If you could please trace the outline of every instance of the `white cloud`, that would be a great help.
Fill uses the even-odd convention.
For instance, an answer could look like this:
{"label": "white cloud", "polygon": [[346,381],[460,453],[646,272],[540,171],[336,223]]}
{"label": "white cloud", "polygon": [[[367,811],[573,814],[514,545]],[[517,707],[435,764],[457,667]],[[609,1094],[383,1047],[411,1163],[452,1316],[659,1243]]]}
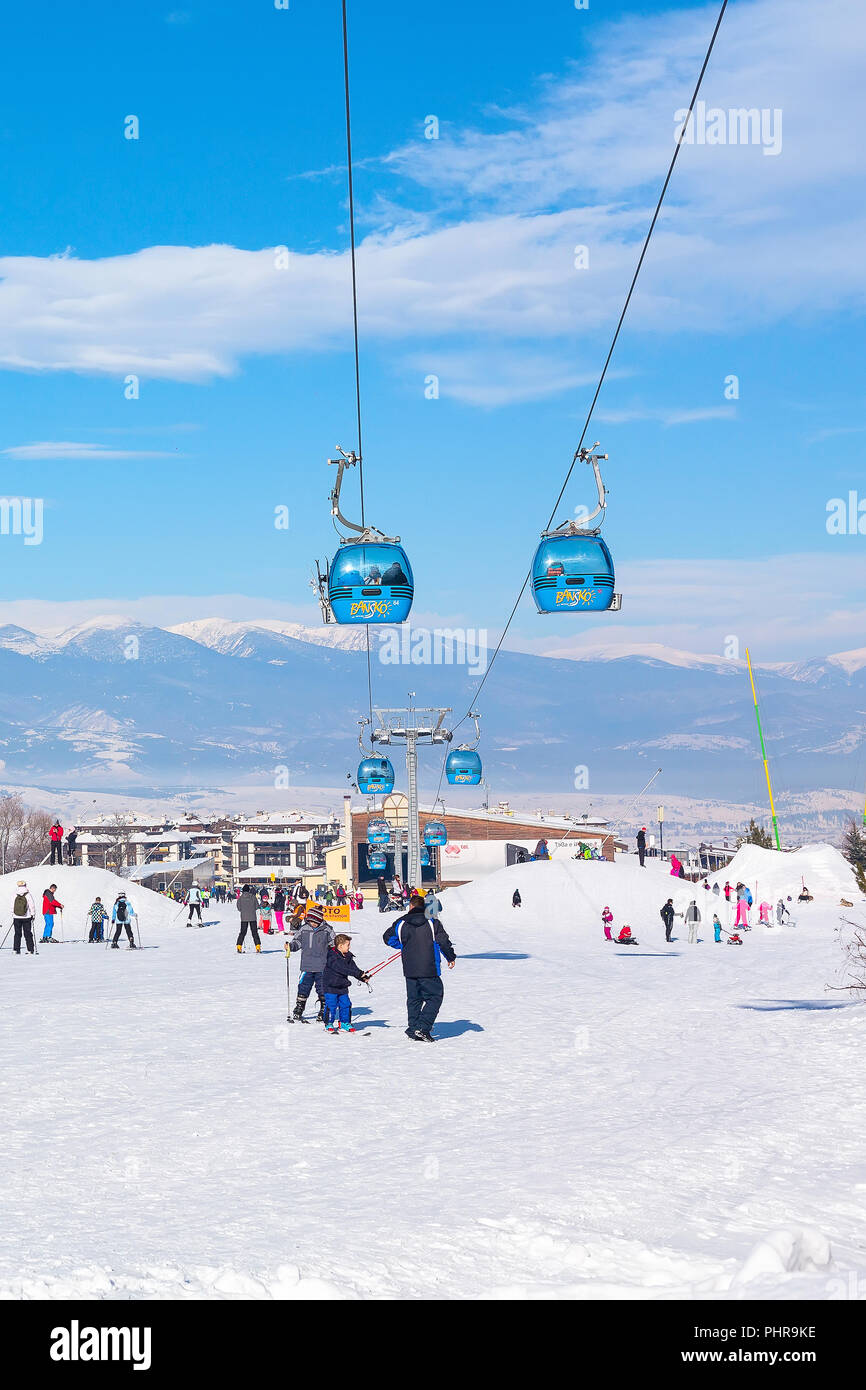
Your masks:
{"label": "white cloud", "polygon": [[[545,79],[534,107],[498,116],[499,131],[449,129],[446,121],[440,141],[419,141],[390,155],[395,186],[359,214],[379,224],[359,245],[360,310],[365,341],[442,347],[457,362],[452,339],[459,336],[465,373],[452,375],[450,391],[468,402],[490,405],[568,390],[598,364],[599,344],[614,324],[674,141],[674,112],[684,104],[708,36],[712,10],[702,7],[599,23],[591,63]],[[858,310],[866,297],[864,189],[857,170],[866,27],[861,0],[744,0],[727,14],[702,94],[710,105],[781,108],[784,118],[783,152],[771,160],[753,146],[684,146],[629,317],[630,332],[741,331],[792,317]],[[288,268],[278,269],[273,250],[215,246],[155,246],[90,262],[70,255],[0,259],[0,365],[12,370],[76,372],[199,381],[231,374],[251,355],[329,350],[350,344],[349,268],[346,253],[290,254]],[[481,380],[473,357],[491,345],[526,355],[526,369],[500,386]],[[533,370],[567,338],[573,370]],[[415,183],[435,198],[432,212],[417,212]],[[576,245],[589,247],[589,269],[574,268]],[[700,418],[671,406],[669,424]],[[389,197],[399,183],[403,207]]]}
{"label": "white cloud", "polygon": [[112,460],[158,458],[173,458],[184,457],[175,451],[123,450],[99,444],[64,441],[44,441],[15,446],[0,450],[3,456],[18,460],[37,460],[60,459],[85,460]]}

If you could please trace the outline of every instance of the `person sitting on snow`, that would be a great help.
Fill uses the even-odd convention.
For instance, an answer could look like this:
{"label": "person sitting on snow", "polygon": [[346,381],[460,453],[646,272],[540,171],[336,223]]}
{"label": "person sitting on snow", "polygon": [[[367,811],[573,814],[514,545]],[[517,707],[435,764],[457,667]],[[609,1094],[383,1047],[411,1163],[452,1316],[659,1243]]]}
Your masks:
{"label": "person sitting on snow", "polygon": [[626,944],[630,944],[633,939],[630,926],[628,924],[624,924],[617,938],[618,942]]}
{"label": "person sitting on snow", "polygon": [[798,902],[810,902],[813,900],[813,896],[809,892],[808,888],[804,884],[801,893],[798,898]]}

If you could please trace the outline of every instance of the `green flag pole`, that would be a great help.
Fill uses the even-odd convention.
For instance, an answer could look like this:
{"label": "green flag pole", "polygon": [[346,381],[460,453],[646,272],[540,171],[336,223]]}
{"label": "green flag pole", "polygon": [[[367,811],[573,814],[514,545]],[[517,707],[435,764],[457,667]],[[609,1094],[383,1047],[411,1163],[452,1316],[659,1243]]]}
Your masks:
{"label": "green flag pole", "polygon": [[[749,649],[747,647],[746,654],[761,749],[769,797],[772,819],[777,850],[781,850],[779,832],[769,768],[761,722],[757,694],[752,671]],[[866,823],[866,808],[864,808],[864,823]]]}

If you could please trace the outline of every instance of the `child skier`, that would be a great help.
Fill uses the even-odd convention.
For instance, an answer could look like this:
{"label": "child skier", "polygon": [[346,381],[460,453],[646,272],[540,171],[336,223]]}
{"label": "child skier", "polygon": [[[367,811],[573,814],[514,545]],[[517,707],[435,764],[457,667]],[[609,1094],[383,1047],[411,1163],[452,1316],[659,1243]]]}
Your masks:
{"label": "child skier", "polygon": [[522,901],[521,896],[519,890],[515,889],[512,899],[512,906],[515,908],[522,906]]}
{"label": "child skier", "polygon": [[93,903],[87,912],[90,924],[88,943],[104,942],[104,923],[108,919],[108,915],[100,896],[96,896]]}
{"label": "child skier", "polygon": [[771,926],[772,925],[769,914],[770,912],[770,905],[767,901],[762,901],[759,906],[759,925]]}
{"label": "child skier", "polygon": [[360,970],[350,950],[351,936],[341,933],[335,936],[334,947],[328,950],[322,976],[322,985],[325,1003],[324,1019],[330,1033],[335,1034],[340,1031],[355,1032],[351,1019],[351,1005],[349,997],[349,978],[356,978],[366,983],[368,975]]}
{"label": "child skier", "polygon": [[335,945],[335,936],[332,928],[324,922],[321,905],[315,904],[308,909],[304,920],[286,941],[286,952],[301,951],[300,972],[296,1003],[293,1013],[295,1020],[302,1020],[307,1001],[314,986],[316,990],[319,1004],[318,1021],[324,1021],[325,1000],[322,979],[329,951]]}
{"label": "child skier", "polygon": [[717,914],[713,914],[713,922],[714,940],[717,944],[721,942],[721,934],[722,930],[721,923]]}
{"label": "child skier", "polygon": [[613,921],[613,915],[608,906],[605,906],[602,913],[602,919],[605,939],[609,941],[612,940],[611,925]]}

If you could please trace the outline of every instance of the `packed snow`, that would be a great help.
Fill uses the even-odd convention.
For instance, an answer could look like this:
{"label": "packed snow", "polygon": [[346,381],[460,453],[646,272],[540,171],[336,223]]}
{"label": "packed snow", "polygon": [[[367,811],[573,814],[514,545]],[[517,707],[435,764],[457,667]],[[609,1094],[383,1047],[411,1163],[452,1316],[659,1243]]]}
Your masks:
{"label": "packed snow", "polygon": [[[846,991],[837,932],[845,920],[866,921],[866,906],[834,851],[820,845],[790,856],[744,848],[720,883],[752,870],[761,897],[797,896],[803,876],[816,901],[795,905],[796,926],[751,929],[740,948],[712,941],[702,887],[673,879],[662,865],[565,861],[519,865],[443,895],[443,919],[458,951],[432,1047],[405,1038],[405,996],[398,962],[353,991],[357,1035],[330,1036],[319,1025],[287,1025],[286,965],[281,938],[264,937],[262,954],[235,951],[235,904],[205,910],[205,927],[186,927],[176,905],[132,884],[144,950],[115,952],[84,943],[84,912],[94,891],[113,902],[118,880],[97,870],[41,868],[0,878],[0,919],[6,923],[18,876],[36,893],[53,881],[66,908],[66,941],[33,957],[0,954],[5,1066],[0,1073],[7,1197],[0,1241],[0,1296],[34,1298],[413,1299],[417,1298],[614,1299],[862,1298],[866,1180],[862,1154],[866,1102],[856,1064],[864,1043],[864,1008]],[[353,952],[363,968],[388,956],[381,934],[390,921],[368,905],[352,917]],[[690,946],[679,918],[668,946],[658,912],[669,895],[680,912],[694,896],[705,915],[698,943]],[[638,948],[604,941],[599,913],[605,904],[634,930]]]}

